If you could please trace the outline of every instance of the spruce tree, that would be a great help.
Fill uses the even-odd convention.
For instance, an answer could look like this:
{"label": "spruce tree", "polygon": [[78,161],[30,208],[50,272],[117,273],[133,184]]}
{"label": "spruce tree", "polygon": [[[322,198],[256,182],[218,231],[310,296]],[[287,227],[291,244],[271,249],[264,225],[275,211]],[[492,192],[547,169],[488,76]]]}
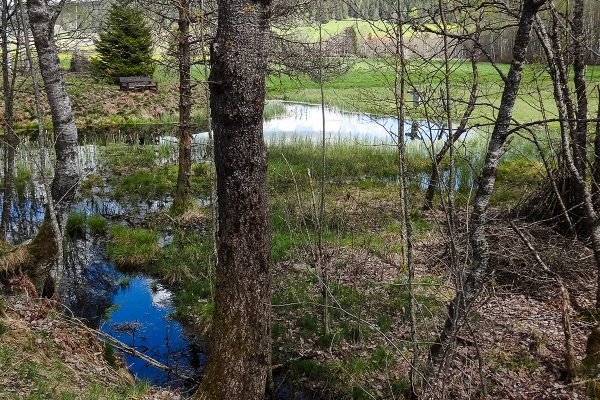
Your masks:
{"label": "spruce tree", "polygon": [[131,6],[131,0],[117,0],[111,4],[102,32],[99,34],[99,38],[95,43],[98,56],[91,61],[91,70],[95,76],[102,79],[109,77],[115,78],[127,76],[152,76],[156,67],[155,62],[152,58],[153,49],[151,31],[144,19],[140,17],[139,12]]}

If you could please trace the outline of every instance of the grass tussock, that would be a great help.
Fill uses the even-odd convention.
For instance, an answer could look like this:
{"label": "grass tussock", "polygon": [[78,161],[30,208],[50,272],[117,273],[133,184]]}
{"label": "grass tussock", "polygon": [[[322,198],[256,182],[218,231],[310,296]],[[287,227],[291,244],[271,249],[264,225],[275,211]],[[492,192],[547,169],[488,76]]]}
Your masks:
{"label": "grass tussock", "polygon": [[107,255],[118,265],[125,268],[138,268],[146,266],[157,259],[160,249],[158,245],[158,238],[157,233],[149,230],[138,228],[130,228],[120,225],[116,225],[111,228],[110,235],[110,239],[107,245]]}
{"label": "grass tussock", "polygon": [[14,273],[29,263],[31,259],[31,255],[28,249],[27,245],[12,246],[0,240],[0,273]]}

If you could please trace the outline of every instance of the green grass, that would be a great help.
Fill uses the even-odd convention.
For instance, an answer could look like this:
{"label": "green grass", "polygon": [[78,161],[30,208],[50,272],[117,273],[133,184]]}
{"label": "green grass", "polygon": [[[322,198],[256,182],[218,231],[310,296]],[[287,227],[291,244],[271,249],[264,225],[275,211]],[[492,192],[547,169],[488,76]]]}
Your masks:
{"label": "green grass", "polygon": [[173,233],[173,240],[161,249],[156,261],[150,266],[149,271],[154,275],[160,277],[162,282],[166,282],[178,288],[173,301],[178,316],[184,321],[194,325],[201,331],[205,331],[210,323],[212,314],[212,305],[211,298],[214,290],[213,253],[213,247],[212,234],[177,230]]}
{"label": "green grass", "polygon": [[176,167],[165,166],[163,167],[156,167],[149,169],[138,169],[123,177],[117,177],[110,180],[115,189],[112,193],[113,197],[118,199],[126,196],[134,201],[137,200],[159,199],[173,194],[177,180]]}
{"label": "green grass", "polygon": [[115,225],[111,228],[110,235],[110,239],[107,245],[107,254],[117,265],[128,268],[138,268],[146,265],[156,260],[158,256],[159,252],[157,233],[155,232],[139,228],[130,228],[120,225]]}
{"label": "green grass", "polygon": [[124,275],[120,277],[118,282],[117,283],[118,286],[123,290],[127,289],[131,284],[132,280],[132,276],[128,275]]}
{"label": "green grass", "polygon": [[[381,146],[367,146],[355,144],[349,141],[340,141],[334,145],[326,147],[326,176],[329,181],[335,183],[368,178],[382,180],[391,180],[396,178],[398,172],[397,161],[397,156],[393,148]],[[304,138],[295,137],[272,142],[268,144],[269,160],[269,185],[282,189],[295,190],[296,185],[308,185],[310,180],[308,169],[314,180],[320,178],[322,166],[320,145]]]}
{"label": "green grass", "polygon": [[151,167],[155,164],[156,156],[154,146],[127,146],[120,143],[113,144],[108,144],[100,149],[104,157],[106,166],[110,166],[113,173],[121,173],[125,170],[137,167],[138,168],[143,167],[147,168]]}
{"label": "green grass", "polygon": [[81,213],[73,213],[67,218],[66,229],[67,234],[71,237],[82,237],[85,235],[86,227],[86,219],[85,214]]}
{"label": "green grass", "polygon": [[173,240],[167,245],[162,248],[156,262],[152,267],[152,272],[161,276],[163,280],[172,284],[182,285],[186,280],[188,281],[208,279],[211,274],[210,267],[211,259],[213,252],[213,245],[212,236],[198,233],[177,230],[174,234]]}
{"label": "green grass", "polygon": [[90,232],[94,235],[103,235],[106,233],[108,226],[106,219],[100,215],[96,214],[87,218],[87,223],[90,229]]}
{"label": "green grass", "polygon": [[[393,94],[390,88],[394,78],[393,60],[379,59],[357,60],[349,72],[341,77],[324,82],[325,104],[351,111],[359,111],[382,115],[395,115],[393,105]],[[541,120],[540,110],[532,105],[539,103],[533,83],[537,80],[541,82],[543,104],[548,113],[555,113],[556,108],[548,75],[532,68],[524,71],[522,86],[514,108],[513,117],[519,121]],[[471,122],[489,123],[489,118],[496,113],[490,105],[497,107],[501,98],[503,82],[500,76],[490,63],[478,63],[478,70],[480,103],[472,114],[477,118]],[[268,98],[311,103],[321,103],[319,85],[306,77],[295,79],[283,77],[272,77],[268,82]],[[427,115],[434,120],[443,120],[443,115],[436,114],[441,110],[434,101],[439,97],[438,92],[427,94],[428,89],[436,90],[443,77],[440,60],[426,61],[410,59],[407,68],[412,84],[417,85],[426,98],[431,95],[433,101]],[[468,98],[468,92],[473,79],[471,67],[467,62],[453,64],[450,80],[452,98],[457,99],[453,113],[457,119],[463,111],[462,100]],[[590,66],[586,72],[590,83],[600,81],[600,67]],[[422,118],[426,115],[422,107],[416,109],[408,108],[409,118]],[[589,93],[590,109],[595,109],[598,99],[596,93]],[[500,65],[500,69],[506,73],[508,65]]]}
{"label": "green grass", "polygon": [[278,102],[267,102],[265,105],[263,113],[263,118],[267,120],[275,118],[280,116],[285,115],[285,106],[282,104]]}
{"label": "green grass", "polygon": [[32,175],[30,168],[24,163],[18,162],[16,165],[16,172],[14,180],[15,191],[19,200],[24,200],[29,191],[33,190],[33,186]]}

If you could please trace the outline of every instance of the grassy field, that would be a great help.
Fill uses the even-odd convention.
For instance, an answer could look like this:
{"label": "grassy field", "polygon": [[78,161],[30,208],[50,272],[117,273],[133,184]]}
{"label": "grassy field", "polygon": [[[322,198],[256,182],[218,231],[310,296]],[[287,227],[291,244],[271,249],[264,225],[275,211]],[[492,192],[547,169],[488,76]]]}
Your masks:
{"label": "grassy field", "polygon": [[[394,115],[394,105],[393,88],[395,76],[392,60],[349,59],[350,68],[347,73],[324,84],[326,104],[347,110],[381,114]],[[542,119],[542,108],[547,114],[546,118],[555,118],[556,110],[550,78],[545,71],[540,70],[539,66],[533,65],[525,69],[520,91],[513,113],[514,120],[525,122]],[[435,113],[441,109],[439,92],[444,74],[441,61],[436,61],[425,64],[419,61],[409,61],[407,68],[407,79],[411,86],[417,86],[429,106],[413,108],[410,95],[406,93],[407,113],[410,118],[441,117]],[[478,67],[479,87],[478,92],[479,98],[478,105],[472,115],[472,122],[484,124],[492,123],[502,95],[503,83],[501,76],[491,63],[479,63]],[[268,98],[300,102],[320,103],[320,92],[318,84],[306,77],[293,78],[285,77],[270,77],[268,81]],[[452,112],[456,119],[461,115],[464,109],[464,101],[468,98],[473,76],[470,64],[464,62],[454,61],[450,77],[452,97],[455,102],[452,107]],[[600,82],[600,67],[590,66],[587,71],[588,87],[592,88]],[[597,91],[589,90],[590,110],[596,109],[598,102]],[[500,70],[505,74],[508,70],[508,65],[500,65]]]}

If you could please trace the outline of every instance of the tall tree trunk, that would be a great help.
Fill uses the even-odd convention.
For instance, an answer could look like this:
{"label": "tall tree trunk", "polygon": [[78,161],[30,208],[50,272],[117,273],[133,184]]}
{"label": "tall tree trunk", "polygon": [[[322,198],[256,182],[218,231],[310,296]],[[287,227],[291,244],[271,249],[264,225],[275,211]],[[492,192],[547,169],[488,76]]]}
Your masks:
{"label": "tall tree trunk", "polygon": [[219,14],[217,36],[211,48],[211,71],[210,75],[211,109],[214,125],[215,161],[217,180],[218,223],[215,304],[207,370],[194,399],[262,399],[265,390],[271,342],[269,334],[271,285],[270,262],[271,237],[266,182],[267,154],[263,138],[262,122],[265,94],[265,83],[270,27],[270,0],[218,0]]}
{"label": "tall tree trunk", "polygon": [[39,273],[39,267],[44,267],[56,255],[56,251],[61,248],[62,233],[79,183],[79,170],[77,160],[77,130],[61,69],[57,51],[53,38],[54,20],[50,18],[47,3],[43,0],[28,0],[27,4],[30,27],[33,35],[38,58],[39,66],[51,112],[55,139],[54,146],[56,157],[56,163],[54,169],[54,177],[50,191],[51,197],[44,220],[36,236],[28,247],[34,263],[38,270],[34,268],[33,273]]}
{"label": "tall tree trunk", "polygon": [[582,155],[583,161],[583,169],[585,170],[587,163],[587,157],[585,156],[587,152],[587,121],[588,103],[586,91],[584,51],[585,47],[583,27],[584,15],[584,0],[574,0],[573,7],[573,22],[572,26],[573,36],[573,49],[574,53],[573,58],[574,63],[573,68],[575,89],[577,97],[577,101],[576,128],[574,136],[574,141],[578,149],[578,153]]}
{"label": "tall tree trunk", "polygon": [[[0,240],[5,241],[10,219],[10,212],[14,188],[14,168],[15,148],[18,144],[18,138],[14,132],[13,109],[13,103],[14,95],[13,86],[15,74],[15,69],[10,66],[8,38],[9,18],[9,9],[7,0],[2,0],[2,20],[1,24],[2,34],[2,71],[3,87],[5,103],[4,108],[5,120],[4,151],[4,183],[2,209],[2,216],[0,222]],[[11,70],[13,74],[12,83],[10,74]]]}
{"label": "tall tree trunk", "polygon": [[498,114],[490,140],[483,168],[478,180],[478,186],[474,201],[470,224],[471,228],[469,239],[472,251],[472,263],[464,283],[449,306],[448,316],[437,343],[431,347],[426,374],[430,386],[426,388],[429,398],[437,398],[439,389],[436,387],[438,375],[442,370],[447,353],[455,339],[458,330],[465,322],[469,311],[480,292],[485,282],[489,256],[489,250],[485,232],[487,221],[487,209],[495,183],[499,161],[504,149],[506,140],[510,133],[509,128],[516,97],[519,89],[526,52],[535,18],[539,9],[546,0],[524,0],[516,36],[513,48],[513,57],[505,83]]}
{"label": "tall tree trunk", "polygon": [[190,68],[189,12],[190,0],[180,0],[178,25],[179,35],[178,49],[179,65],[179,155],[179,166],[176,193],[174,201],[174,207],[184,207],[190,198],[191,153],[191,140],[190,131],[191,109],[191,91]]}
{"label": "tall tree trunk", "polygon": [[51,113],[54,133],[55,137],[54,146],[56,153],[55,175],[52,184],[52,199],[55,203],[59,225],[63,229],[72,205],[79,181],[79,170],[77,160],[77,130],[73,114],[60,65],[58,54],[53,38],[53,22],[50,18],[46,2],[42,0],[27,0],[28,16],[37,52],[39,65]]}

